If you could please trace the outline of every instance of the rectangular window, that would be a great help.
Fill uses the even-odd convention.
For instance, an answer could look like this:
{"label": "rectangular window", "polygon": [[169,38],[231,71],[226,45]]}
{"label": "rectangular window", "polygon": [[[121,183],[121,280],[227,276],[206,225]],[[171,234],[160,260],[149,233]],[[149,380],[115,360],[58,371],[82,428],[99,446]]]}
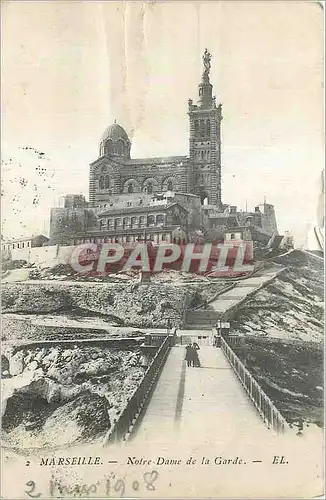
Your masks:
{"label": "rectangular window", "polygon": [[149,228],[150,227],[156,226],[155,225],[155,216],[153,215],[149,215],[147,220]]}
{"label": "rectangular window", "polygon": [[136,227],[138,224],[138,218],[136,217],[131,217],[131,227]]}
{"label": "rectangular window", "polygon": [[156,220],[156,224],[158,225],[162,225],[160,226],[164,225],[164,215],[162,214],[158,214]]}

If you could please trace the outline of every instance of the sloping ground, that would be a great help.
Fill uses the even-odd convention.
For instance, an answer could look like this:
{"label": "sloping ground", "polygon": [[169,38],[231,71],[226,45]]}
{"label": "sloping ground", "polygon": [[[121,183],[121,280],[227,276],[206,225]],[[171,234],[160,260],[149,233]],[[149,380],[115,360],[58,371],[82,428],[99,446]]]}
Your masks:
{"label": "sloping ground", "polygon": [[281,412],[288,422],[297,422],[301,418],[308,423],[313,423],[323,426],[323,348],[315,342],[287,341],[282,341],[278,339],[262,339],[255,337],[246,337],[246,348],[235,350],[240,358],[245,361],[247,369],[249,370]]}
{"label": "sloping ground", "polygon": [[113,422],[123,409],[127,400],[139,384],[151,358],[143,356],[139,350],[125,350],[91,347],[68,349],[58,346],[49,348],[22,349],[9,358],[9,366],[1,366],[8,372],[2,380],[2,409],[4,413],[2,423],[2,438],[4,446],[21,450],[31,448],[51,448],[69,445],[102,437],[108,430]]}
{"label": "sloping ground", "polygon": [[165,327],[169,324],[176,327],[182,326],[185,311],[190,307],[201,304],[204,299],[209,299],[225,286],[225,282],[222,280],[216,283],[201,283],[178,287],[171,283],[134,284],[130,283],[110,283],[100,284],[86,283],[66,284],[58,282],[52,283],[8,283],[3,287],[2,296],[2,313],[42,314],[75,311],[101,316],[103,320],[106,316],[113,324],[138,327]]}
{"label": "sloping ground", "polygon": [[265,336],[287,340],[297,340],[323,342],[323,270],[322,263],[300,252],[294,252],[278,258],[277,262],[288,266],[274,281],[262,289],[249,300],[245,301],[239,308],[239,312],[232,325],[235,331],[240,333],[261,336]]}
{"label": "sloping ground", "polygon": [[289,421],[301,418],[307,422],[314,422],[321,426],[323,419],[323,294],[323,262],[302,252],[295,251],[275,259],[276,262],[288,266],[274,281],[241,305],[237,317],[232,324],[233,331],[246,335],[246,347],[238,350],[239,357],[245,360],[247,367],[283,414]]}
{"label": "sloping ground", "polygon": [[176,288],[172,285],[145,285],[137,286],[130,284],[116,284],[94,285],[89,283],[85,284],[67,285],[58,282],[51,284],[46,283],[37,285],[13,283],[3,287],[2,300],[3,312],[36,313],[51,313],[61,311],[67,311],[75,308],[102,315],[114,316],[121,324],[135,326],[166,326],[169,321],[178,326],[182,320],[184,311],[195,292],[192,288],[183,287],[182,289]]}
{"label": "sloping ground", "polygon": [[[50,268],[41,269],[36,266],[33,267],[30,273],[30,279],[82,281],[107,282],[119,282],[127,280],[132,281],[137,281],[140,276],[140,268],[134,268],[114,273],[102,275],[95,272],[86,273],[82,274],[76,271],[68,264],[59,264]],[[163,271],[151,275],[151,281],[155,283],[182,281],[186,282],[191,281],[205,282],[208,279],[203,276],[195,273],[190,273],[169,269],[163,269]]]}

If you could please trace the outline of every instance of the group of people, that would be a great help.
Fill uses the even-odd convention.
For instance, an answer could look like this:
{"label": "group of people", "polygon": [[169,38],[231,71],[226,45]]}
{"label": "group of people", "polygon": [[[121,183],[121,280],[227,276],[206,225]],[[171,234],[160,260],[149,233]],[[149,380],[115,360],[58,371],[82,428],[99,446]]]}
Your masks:
{"label": "group of people", "polygon": [[198,354],[199,346],[195,341],[193,344],[189,343],[186,347],[186,356],[185,358],[187,362],[187,366],[190,367],[199,367],[201,366]]}

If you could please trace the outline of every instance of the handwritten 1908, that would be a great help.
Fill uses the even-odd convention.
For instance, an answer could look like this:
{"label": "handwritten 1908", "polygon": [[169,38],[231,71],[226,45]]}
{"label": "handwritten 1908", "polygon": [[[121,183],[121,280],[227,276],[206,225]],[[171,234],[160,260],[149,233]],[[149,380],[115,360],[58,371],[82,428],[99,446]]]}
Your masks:
{"label": "handwritten 1908", "polygon": [[101,480],[91,484],[79,484],[71,485],[65,484],[59,479],[52,477],[49,484],[49,495],[41,493],[37,489],[36,483],[32,480],[27,482],[25,492],[30,498],[39,498],[43,497],[58,498],[81,497],[89,497],[96,494],[106,498],[123,498],[130,495],[135,492],[155,491],[155,483],[160,474],[155,470],[143,473],[139,480],[128,481],[125,477],[118,477],[113,473]]}

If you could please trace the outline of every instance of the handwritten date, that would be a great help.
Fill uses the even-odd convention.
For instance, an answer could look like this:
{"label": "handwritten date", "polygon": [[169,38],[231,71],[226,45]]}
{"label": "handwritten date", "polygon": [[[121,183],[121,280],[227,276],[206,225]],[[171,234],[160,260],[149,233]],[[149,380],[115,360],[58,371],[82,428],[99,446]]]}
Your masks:
{"label": "handwritten date", "polygon": [[52,478],[49,484],[49,494],[44,495],[37,490],[37,486],[35,482],[31,480],[26,483],[25,493],[31,498],[40,498],[43,496],[52,498],[89,497],[95,494],[100,494],[102,498],[124,498],[127,494],[128,498],[133,492],[145,490],[150,491],[155,491],[155,483],[158,478],[159,474],[156,470],[152,470],[143,474],[139,480],[128,481],[125,477],[117,477],[114,473],[101,481],[91,484],[75,484],[74,486],[66,485],[60,480]]}

